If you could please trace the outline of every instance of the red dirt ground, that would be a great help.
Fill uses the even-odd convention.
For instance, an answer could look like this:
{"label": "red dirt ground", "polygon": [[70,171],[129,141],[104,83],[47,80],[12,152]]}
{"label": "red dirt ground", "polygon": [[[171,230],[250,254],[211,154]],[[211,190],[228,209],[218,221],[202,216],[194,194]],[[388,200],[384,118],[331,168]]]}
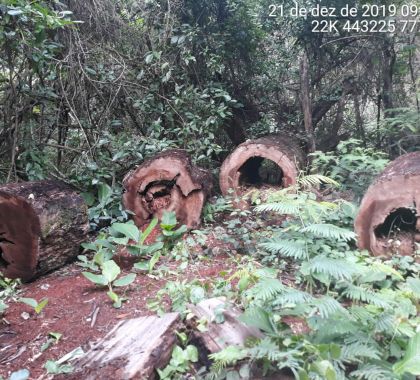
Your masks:
{"label": "red dirt ground", "polygon": [[[135,282],[128,287],[126,294],[128,299],[120,309],[115,309],[104,290],[97,287],[80,274],[84,269],[73,263],[63,268],[31,283],[22,285],[19,297],[30,297],[39,301],[44,298],[48,298],[48,304],[38,316],[30,306],[16,302],[11,302],[0,323],[0,375],[8,378],[11,372],[25,368],[30,371],[31,379],[40,379],[46,372],[43,366],[47,360],[56,360],[79,346],[85,351],[99,338],[103,336],[116,324],[118,320],[153,314],[146,306],[147,300],[154,297],[156,293],[167,281],[176,279],[176,275],[169,275],[163,279],[138,273]],[[219,256],[207,261],[198,260],[183,272],[181,280],[186,279],[201,278],[205,281],[209,281],[223,271],[231,271],[232,263],[227,256]],[[57,332],[63,335],[58,343],[50,346],[47,350],[41,353],[41,346],[47,341],[49,332]],[[175,270],[179,263],[167,261],[166,265]],[[92,318],[98,308],[96,321],[92,327]],[[29,314],[29,318],[25,320],[21,314],[25,312]]]}

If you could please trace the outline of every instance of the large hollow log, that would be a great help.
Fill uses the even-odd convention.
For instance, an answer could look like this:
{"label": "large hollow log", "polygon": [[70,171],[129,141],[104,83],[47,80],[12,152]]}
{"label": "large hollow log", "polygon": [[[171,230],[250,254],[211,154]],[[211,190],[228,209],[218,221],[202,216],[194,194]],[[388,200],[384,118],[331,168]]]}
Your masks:
{"label": "large hollow log", "polygon": [[1,253],[0,270],[7,278],[20,278],[27,281],[53,270],[74,259],[80,251],[80,244],[87,239],[89,229],[87,211],[83,198],[67,185],[57,181],[40,181],[37,182],[13,183],[0,186],[0,247]]}
{"label": "large hollow log", "polygon": [[178,222],[190,228],[197,227],[200,223],[202,209],[212,187],[212,178],[209,172],[193,165],[189,156],[185,150],[173,149],[161,153],[143,163],[135,170],[127,174],[123,181],[125,192],[123,196],[123,203],[125,208],[134,213],[133,217],[135,224],[139,227],[147,223],[154,217],[161,218],[164,211],[175,211]]}
{"label": "large hollow log", "polygon": [[416,250],[416,242],[420,242],[420,152],[413,152],[402,156],[391,162],[375,180],[368,189],[362,200],[358,214],[355,221],[355,228],[358,238],[358,245],[360,249],[366,249],[375,255],[391,256],[392,254],[413,255]]}
{"label": "large hollow log", "polygon": [[296,142],[290,137],[278,134],[273,134],[254,140],[249,140],[239,145],[225,160],[222,165],[219,178],[221,191],[224,196],[233,191],[233,195],[238,196],[242,195],[251,187],[260,187],[265,185],[282,188],[295,184],[299,172],[299,168],[304,162],[304,154]]}

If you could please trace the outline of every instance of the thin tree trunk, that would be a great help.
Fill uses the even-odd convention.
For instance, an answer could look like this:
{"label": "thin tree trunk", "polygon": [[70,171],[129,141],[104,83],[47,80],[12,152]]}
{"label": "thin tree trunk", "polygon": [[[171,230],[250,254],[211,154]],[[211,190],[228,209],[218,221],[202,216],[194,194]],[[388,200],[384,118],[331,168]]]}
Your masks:
{"label": "thin tree trunk", "polygon": [[300,64],[300,68],[301,84],[300,83],[301,91],[301,104],[304,116],[304,125],[308,141],[309,152],[313,152],[316,150],[316,146],[313,128],[310,92],[309,64],[307,54],[305,53],[301,60]]}
{"label": "thin tree trunk", "polygon": [[354,106],[356,122],[356,126],[358,131],[359,136],[362,140],[364,148],[365,146],[366,148],[366,138],[364,128],[363,121],[360,110],[360,105],[358,96],[354,93],[353,98]]}

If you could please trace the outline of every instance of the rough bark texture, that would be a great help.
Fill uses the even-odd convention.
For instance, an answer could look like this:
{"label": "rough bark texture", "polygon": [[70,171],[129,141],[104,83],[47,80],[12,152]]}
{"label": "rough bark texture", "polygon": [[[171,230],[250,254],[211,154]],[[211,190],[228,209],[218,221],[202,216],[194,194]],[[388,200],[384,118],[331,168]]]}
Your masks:
{"label": "rough bark texture", "polygon": [[420,242],[420,194],[420,152],[414,152],[399,157],[388,165],[369,188],[362,201],[355,223],[355,229],[358,236],[358,244],[359,248],[368,250],[376,255],[390,255],[397,253],[404,255],[412,255],[415,250],[415,242]]}
{"label": "rough bark texture", "polygon": [[210,173],[193,165],[189,156],[184,150],[173,150],[166,151],[146,161],[135,170],[128,173],[122,182],[126,191],[123,197],[123,203],[126,209],[134,213],[133,219],[138,227],[147,223],[155,216],[161,218],[163,211],[175,211],[177,219],[180,223],[192,228],[200,225],[201,212],[207,197],[212,189],[212,181]]}
{"label": "rough bark texture", "polygon": [[86,241],[89,227],[88,223],[87,208],[82,198],[68,186],[58,181],[41,181],[33,182],[7,184],[0,187],[0,241],[1,257],[0,270],[8,278],[19,278],[26,281],[55,269],[74,259],[80,251],[80,243]]}
{"label": "rough bark texture", "polygon": [[259,169],[263,160],[266,159],[273,161],[281,171],[281,182],[277,185],[280,187],[286,187],[294,184],[298,175],[298,169],[304,162],[304,156],[302,151],[296,142],[292,138],[278,134],[274,134],[255,140],[249,140],[237,147],[225,160],[222,165],[219,178],[221,191],[225,195],[229,194],[229,189],[232,189],[235,196],[241,196],[249,185],[244,179],[251,178],[251,182],[256,183],[260,182],[264,183],[259,176]]}
{"label": "rough bark texture", "polygon": [[153,316],[142,317],[119,322],[106,336],[97,343],[77,363],[75,372],[70,378],[87,380],[100,379],[127,380],[132,379],[155,379],[154,372],[156,368],[160,369],[166,366],[170,360],[173,347],[176,341],[175,332],[180,321],[179,313],[169,313],[161,317]]}

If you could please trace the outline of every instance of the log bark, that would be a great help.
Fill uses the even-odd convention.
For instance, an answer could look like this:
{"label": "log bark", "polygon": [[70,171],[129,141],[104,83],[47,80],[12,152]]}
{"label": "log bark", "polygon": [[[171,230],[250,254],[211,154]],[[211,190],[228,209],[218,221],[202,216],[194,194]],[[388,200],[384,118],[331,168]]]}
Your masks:
{"label": "log bark", "polygon": [[20,278],[25,282],[55,269],[74,259],[80,251],[80,244],[86,240],[89,229],[87,211],[87,207],[84,203],[83,198],[65,184],[57,181],[41,181],[37,182],[14,183],[0,186],[0,248],[1,252],[0,269],[4,276],[11,278]]}
{"label": "log bark", "polygon": [[125,192],[123,196],[123,203],[125,208],[134,213],[133,217],[135,224],[139,227],[147,223],[154,217],[161,218],[164,211],[175,211],[178,222],[190,228],[197,227],[200,223],[202,209],[212,187],[212,178],[209,172],[192,164],[190,157],[184,150],[173,149],[161,153],[151,159],[147,160],[135,170],[127,174],[123,181]]}
{"label": "log bark", "polygon": [[244,194],[249,186],[255,186],[264,185],[265,182],[261,175],[261,165],[264,159],[272,161],[275,165],[279,176],[274,182],[274,187],[287,187],[296,183],[299,171],[299,167],[304,164],[304,154],[296,142],[290,137],[278,134],[274,134],[254,140],[249,140],[239,146],[226,158],[221,167],[219,179],[220,188],[223,195],[228,195],[231,190],[234,196],[240,196]]}
{"label": "log bark", "polygon": [[180,321],[179,313],[169,313],[161,317],[153,316],[142,317],[119,322],[106,336],[95,344],[76,364],[76,370],[71,379],[110,379],[117,380],[140,379],[153,379],[155,369],[165,367],[169,362],[176,339],[175,331]]}
{"label": "log bark", "polygon": [[413,152],[399,157],[390,163],[369,188],[363,198],[355,223],[355,228],[358,238],[358,245],[360,249],[366,249],[375,255],[391,256],[397,253],[401,255],[413,255],[416,249],[415,244],[420,236],[420,179],[420,152]]}
{"label": "log bark", "polygon": [[[241,315],[240,311],[227,303],[224,297],[213,298],[202,301],[196,305],[189,305],[189,308],[198,320],[204,318],[208,321],[207,330],[202,332],[194,330],[194,338],[198,343],[199,347],[203,347],[207,354],[218,352],[230,346],[246,347],[247,338],[258,338],[262,339],[264,336],[257,328],[248,326],[237,319]],[[215,315],[218,310],[223,312],[224,320],[222,323],[214,323]],[[190,320],[189,322],[191,326],[195,322]]]}

